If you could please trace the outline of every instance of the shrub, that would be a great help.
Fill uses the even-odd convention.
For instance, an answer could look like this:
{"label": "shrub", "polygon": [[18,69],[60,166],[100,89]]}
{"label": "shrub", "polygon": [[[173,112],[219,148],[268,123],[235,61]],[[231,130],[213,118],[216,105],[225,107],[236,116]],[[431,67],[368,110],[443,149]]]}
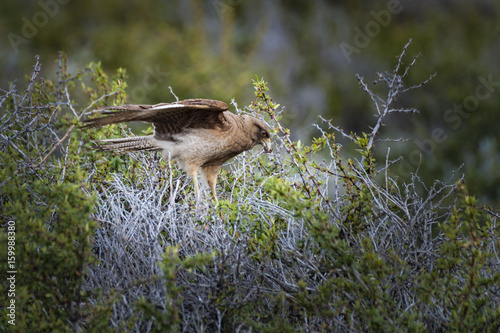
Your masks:
{"label": "shrub", "polygon": [[[73,76],[66,71],[64,54],[59,57],[59,71],[55,81],[40,79],[38,60],[23,95],[12,84],[0,99],[3,110],[1,121],[1,196],[2,218],[1,248],[7,252],[9,220],[16,222],[16,327],[2,322],[2,328],[45,331],[265,331],[498,331],[500,315],[498,292],[500,278],[498,214],[468,195],[464,178],[459,175],[449,182],[423,183],[416,173],[404,184],[390,171],[401,159],[377,161],[373,154],[383,122],[393,113],[416,113],[416,109],[393,106],[397,97],[422,85],[407,86],[405,80],[417,57],[405,64],[408,43],[399,57],[394,71],[377,74],[376,82],[386,86],[385,95],[375,94],[360,76],[360,85],[374,103],[377,119],[370,133],[347,133],[323,118],[321,125],[316,125],[321,134],[308,145],[291,139],[291,131],[281,124],[284,109],[271,99],[266,82],[258,78],[254,81],[256,100],[244,109],[232,103],[238,113],[250,113],[268,122],[275,134],[275,153],[265,156],[256,150],[240,154],[223,169],[219,178],[220,205],[214,206],[206,199],[196,206],[191,181],[170,161],[161,161],[157,152],[137,153],[126,156],[108,156],[92,149],[90,140],[113,136],[133,135],[127,127],[114,125],[100,129],[78,130],[79,118],[97,106],[125,102],[125,71],[120,69],[111,79],[95,63]],[[345,157],[336,135],[357,145],[359,156]],[[3,293],[7,294],[8,284],[2,283]]]}

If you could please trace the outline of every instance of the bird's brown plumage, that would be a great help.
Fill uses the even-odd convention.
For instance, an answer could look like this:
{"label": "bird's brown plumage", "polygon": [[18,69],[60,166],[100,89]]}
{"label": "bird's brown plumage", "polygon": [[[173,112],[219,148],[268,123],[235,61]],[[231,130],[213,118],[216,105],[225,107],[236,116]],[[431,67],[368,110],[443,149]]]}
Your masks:
{"label": "bird's brown plumage", "polygon": [[227,104],[220,101],[204,99],[189,99],[172,103],[162,103],[154,105],[126,105],[109,107],[93,112],[103,116],[84,120],[84,127],[95,127],[122,122],[137,121],[149,122],[154,125],[155,130],[154,135],[116,139],[99,140],[99,148],[114,154],[122,154],[139,151],[156,150],[163,151],[163,157],[175,159],[183,170],[193,177],[197,199],[199,195],[197,179],[198,169],[200,169],[216,200],[215,186],[218,173],[223,164],[231,158],[259,144],[263,144],[265,152],[270,152],[270,133],[265,123],[258,119],[247,115],[237,115],[229,112]]}

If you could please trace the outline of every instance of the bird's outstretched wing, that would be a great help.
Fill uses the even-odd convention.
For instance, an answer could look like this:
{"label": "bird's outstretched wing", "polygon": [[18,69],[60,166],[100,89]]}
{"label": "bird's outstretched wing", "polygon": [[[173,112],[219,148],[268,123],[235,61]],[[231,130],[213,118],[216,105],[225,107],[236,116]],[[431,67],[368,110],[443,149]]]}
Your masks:
{"label": "bird's outstretched wing", "polygon": [[148,122],[153,124],[155,128],[155,138],[169,140],[173,134],[180,133],[183,129],[192,128],[220,128],[224,126],[224,117],[222,113],[228,109],[227,104],[221,101],[205,99],[190,99],[171,103],[162,103],[154,105],[127,105],[108,107],[91,113],[104,116],[84,120],[84,127],[98,127],[106,125],[124,122],[137,121]]}

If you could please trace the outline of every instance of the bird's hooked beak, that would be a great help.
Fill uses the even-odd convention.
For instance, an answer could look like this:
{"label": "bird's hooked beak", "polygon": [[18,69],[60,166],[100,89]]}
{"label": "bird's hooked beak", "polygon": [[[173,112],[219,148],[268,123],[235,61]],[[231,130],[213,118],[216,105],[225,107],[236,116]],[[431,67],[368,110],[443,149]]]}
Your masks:
{"label": "bird's hooked beak", "polygon": [[272,151],[271,142],[270,138],[263,138],[261,141],[261,143],[264,148],[264,152],[267,153],[271,153]]}

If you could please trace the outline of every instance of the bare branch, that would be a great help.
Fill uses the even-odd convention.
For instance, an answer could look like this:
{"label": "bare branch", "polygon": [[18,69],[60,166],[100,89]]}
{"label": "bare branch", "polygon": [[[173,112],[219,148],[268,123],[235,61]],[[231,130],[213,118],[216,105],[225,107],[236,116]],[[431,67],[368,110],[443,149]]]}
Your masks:
{"label": "bare branch", "polygon": [[[75,127],[75,124],[71,125],[63,136],[53,147],[38,164],[32,167],[37,169],[47,161],[47,160],[58,147],[60,144],[66,140]],[[87,110],[88,110],[101,100],[110,96],[116,94],[116,92],[112,92],[102,96],[93,102],[76,117],[76,121],[79,121],[83,115],[87,114]],[[66,91],[67,104],[75,115],[77,114],[73,108],[69,94],[66,87],[65,93]]]}

